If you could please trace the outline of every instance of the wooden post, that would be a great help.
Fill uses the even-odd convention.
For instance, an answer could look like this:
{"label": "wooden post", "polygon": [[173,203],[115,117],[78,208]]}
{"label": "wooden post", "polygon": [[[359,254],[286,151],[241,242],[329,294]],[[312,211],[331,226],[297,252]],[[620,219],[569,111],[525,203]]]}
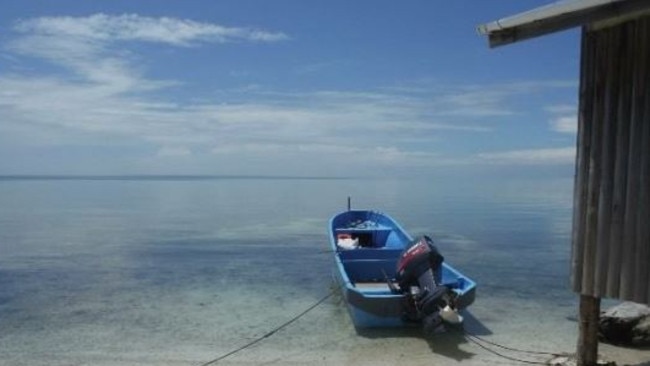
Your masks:
{"label": "wooden post", "polygon": [[579,335],[577,349],[577,366],[596,366],[598,359],[598,328],[600,312],[600,298],[594,297],[587,295],[580,295],[579,316]]}

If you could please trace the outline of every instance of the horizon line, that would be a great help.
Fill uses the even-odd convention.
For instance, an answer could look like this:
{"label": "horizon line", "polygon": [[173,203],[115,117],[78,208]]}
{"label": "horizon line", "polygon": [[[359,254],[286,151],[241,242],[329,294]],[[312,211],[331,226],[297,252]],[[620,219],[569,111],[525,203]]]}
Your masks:
{"label": "horizon line", "polygon": [[263,179],[286,180],[344,180],[357,178],[361,177],[345,176],[310,176],[288,175],[260,175],[232,174],[217,175],[213,174],[0,174],[0,180],[103,180],[150,180],[175,180],[179,181],[184,180],[206,180],[229,179]]}

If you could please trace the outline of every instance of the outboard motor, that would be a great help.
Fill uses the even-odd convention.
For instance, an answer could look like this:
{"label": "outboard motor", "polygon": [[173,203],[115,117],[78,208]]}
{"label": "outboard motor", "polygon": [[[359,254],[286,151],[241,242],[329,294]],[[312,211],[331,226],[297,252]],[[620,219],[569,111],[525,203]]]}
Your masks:
{"label": "outboard motor", "polygon": [[401,254],[397,264],[396,278],[401,292],[406,294],[407,304],[407,311],[405,315],[409,320],[422,322],[425,333],[430,334],[445,320],[450,323],[460,323],[462,319],[455,310],[454,301],[455,293],[446,286],[442,285],[442,263],[444,259],[433,244],[432,240],[427,236],[422,236],[415,239],[405,251]]}

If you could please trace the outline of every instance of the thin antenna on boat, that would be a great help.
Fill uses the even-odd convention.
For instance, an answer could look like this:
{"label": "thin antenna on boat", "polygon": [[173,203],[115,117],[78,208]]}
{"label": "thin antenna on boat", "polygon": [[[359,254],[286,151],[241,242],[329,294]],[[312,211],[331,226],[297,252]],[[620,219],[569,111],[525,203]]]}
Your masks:
{"label": "thin antenna on boat", "polygon": [[351,209],[351,198],[349,195],[347,198],[347,210],[350,211]]}

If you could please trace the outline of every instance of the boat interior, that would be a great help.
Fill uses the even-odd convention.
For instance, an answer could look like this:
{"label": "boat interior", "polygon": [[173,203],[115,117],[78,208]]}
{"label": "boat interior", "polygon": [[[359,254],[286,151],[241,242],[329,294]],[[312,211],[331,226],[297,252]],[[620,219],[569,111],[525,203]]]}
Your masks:
{"label": "boat interior", "polygon": [[[338,255],[351,284],[363,292],[382,293],[390,294],[391,292],[388,282],[395,284],[397,262],[403,250],[403,238],[399,238],[395,231],[389,228],[381,227],[375,227],[371,229],[346,228],[334,230],[338,233],[349,235],[353,238],[359,240],[359,248],[347,250],[339,250]],[[461,289],[467,285],[458,273],[443,264],[442,273],[442,283],[451,287]]]}
{"label": "boat interior", "polygon": [[[360,211],[351,211],[344,217],[336,218],[332,226],[335,241],[342,237],[349,238],[354,241],[358,241],[358,245],[353,249],[345,249],[337,246],[337,253],[351,284],[363,292],[371,292],[390,293],[388,282],[395,282],[397,262],[404,248],[405,244],[411,240],[405,233],[389,223],[385,217],[374,212]],[[461,289],[468,285],[458,272],[443,264],[442,273],[442,282],[454,288]]]}
{"label": "boat interior", "polygon": [[402,251],[401,249],[376,249],[360,247],[359,249],[349,250],[339,252],[339,256],[350,281],[354,284],[362,282],[367,283],[386,283],[387,278],[394,281],[397,263],[397,260]]}

